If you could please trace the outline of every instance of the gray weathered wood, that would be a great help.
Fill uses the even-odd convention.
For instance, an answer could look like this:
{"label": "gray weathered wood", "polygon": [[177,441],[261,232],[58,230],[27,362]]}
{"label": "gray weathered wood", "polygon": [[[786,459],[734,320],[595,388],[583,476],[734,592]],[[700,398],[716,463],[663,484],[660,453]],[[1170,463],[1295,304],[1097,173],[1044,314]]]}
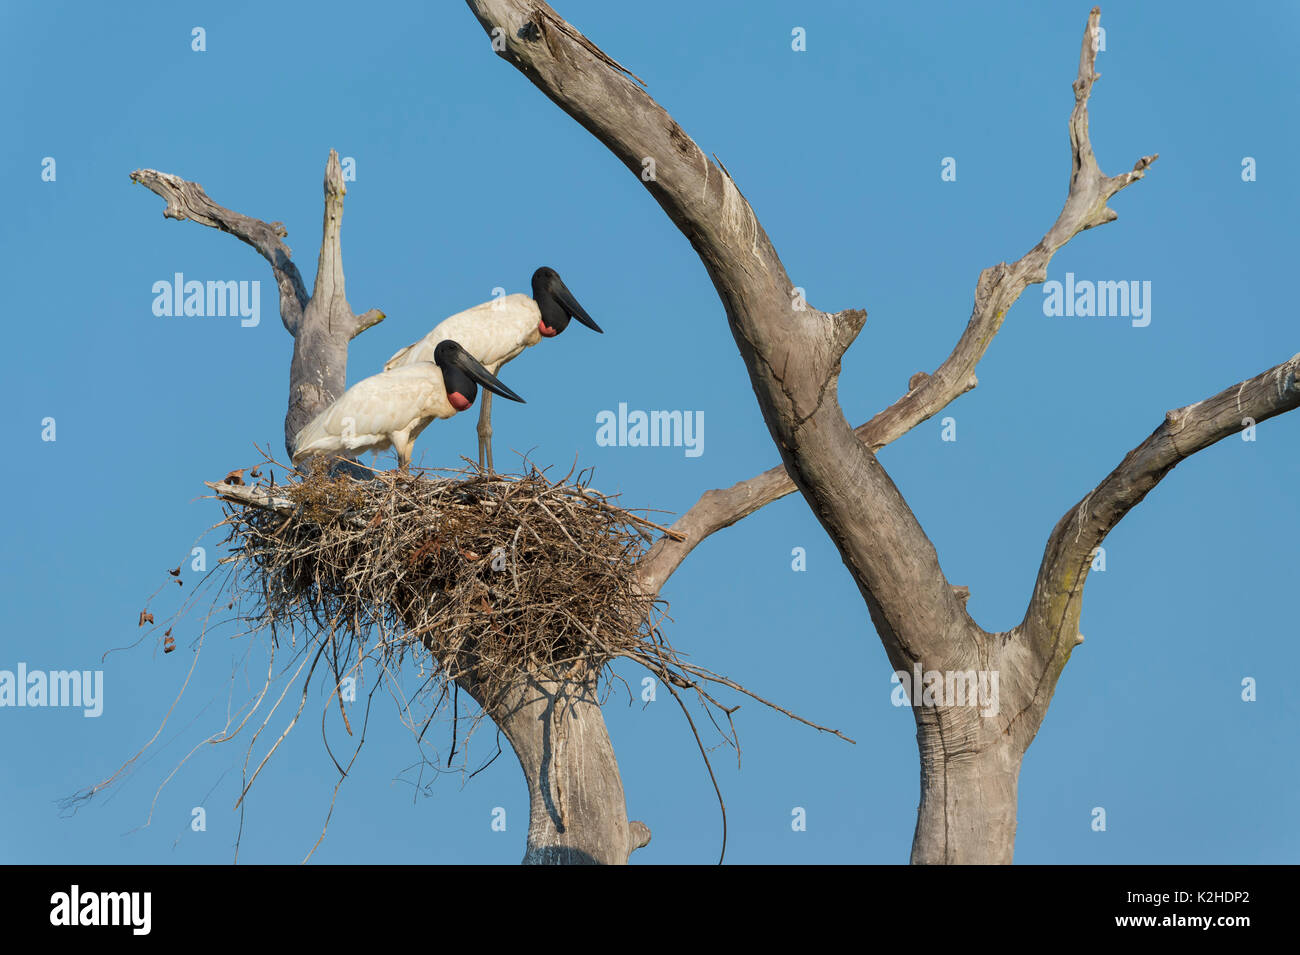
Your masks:
{"label": "gray weathered wood", "polygon": [[[985,269],[978,278],[971,319],[951,354],[933,372],[912,374],[905,395],[857,429],[850,428],[835,399],[840,359],[865,323],[863,311],[831,313],[793,307],[793,286],[766,234],[725,167],[710,160],[635,78],[541,0],[466,0],[487,33],[505,40],[498,53],[607,147],[629,168],[696,250],[713,282],[783,465],[725,489],[710,490],[672,526],[683,540],[661,539],[639,565],[641,585],[657,593],[689,552],[710,535],[797,488],[832,539],[858,585],[892,664],[897,670],[988,671],[1000,674],[1000,712],[986,715],[971,707],[914,705],[921,762],[921,796],[912,854],[913,863],[1011,862],[1014,846],[1018,773],[1023,755],[1036,733],[1069,649],[1082,640],[1074,630],[1086,553],[1176,460],[1174,441],[1187,454],[1232,430],[1220,395],[1207,404],[1216,411],[1186,412],[1127,471],[1124,466],[1076,509],[1088,530],[1065,542],[1069,514],[1053,536],[1026,623],[1005,634],[990,634],[964,611],[969,590],[948,584],[929,539],[873,454],[977,385],[975,368],[1026,286],[1045,281],[1051,257],[1077,233],[1116,219],[1107,201],[1142,176],[1157,156],[1141,157],[1129,172],[1111,177],[1101,172],[1089,140],[1087,104],[1094,82],[1099,9],[1093,8],[1083,35],[1069,126],[1071,173],[1063,209],[1043,239],[1018,260]],[[1251,408],[1257,421],[1294,406],[1294,361],[1242,385],[1234,411]],[[645,157],[655,160],[656,177],[646,183],[640,175]]]}
{"label": "gray weathered wood", "polygon": [[357,316],[351,310],[346,299],[340,242],[343,199],[346,193],[337,153],[331,149],[324,178],[325,206],[323,233],[314,290],[309,297],[285,239],[287,231],[281,222],[269,223],[228,210],[212,201],[199,184],[153,169],[136,170],[129,177],[167,200],[164,217],[193,221],[231,234],[255,248],[270,263],[279,291],[281,320],[295,341],[290,373],[290,393],[284,428],[286,452],[292,457],[293,440],[299,430],[346,390],[347,342],[363,331],[383,320],[384,314],[375,308]]}
{"label": "gray weathered wood", "polygon": [[[952,351],[933,373],[914,373],[903,396],[856,429],[857,437],[875,453],[944,409],[958,397],[977,386],[976,368],[1002,325],[1008,311],[1028,286],[1046,281],[1048,262],[1077,233],[1113,220],[1118,216],[1105,204],[1113,195],[1142,177],[1157,155],[1140,157],[1130,172],[1109,178],[1098,167],[1088,136],[1087,102],[1095,79],[1095,53],[1086,31],[1078,75],[1074,84],[1075,104],[1069,123],[1072,170],[1064,206],[1050,229],[1032,249],[1010,266],[1004,262],[981,271],[976,284],[974,304],[968,324]],[[710,534],[728,526],[797,488],[782,465],[725,489],[709,490],[673,527],[687,536],[683,542],[662,539],[643,563],[642,576],[646,587],[657,591],[691,550]],[[1089,31],[1099,23],[1099,10],[1089,18]]]}
{"label": "gray weathered wood", "polygon": [[524,864],[625,864],[631,852],[649,843],[651,833],[644,823],[627,819],[626,801],[614,749],[607,732],[597,694],[597,680],[591,675],[572,682],[538,678],[514,687],[504,700],[485,700],[470,680],[459,681],[500,727],[518,758],[528,785],[530,814]]}
{"label": "gray weathered wood", "polygon": [[295,334],[309,298],[289,247],[283,240],[288,234],[281,222],[269,223],[231,211],[213,202],[200,184],[184,180],[174,175],[150,169],[139,169],[130,174],[131,180],[146,187],[166,200],[165,217],[183,221],[188,220],[229,233],[256,249],[270,264],[279,290],[281,319],[286,329],[291,335]]}
{"label": "gray weathered wood", "polygon": [[1083,641],[1079,629],[1084,586],[1096,551],[1112,529],[1181,461],[1223,439],[1240,435],[1248,424],[1256,424],[1300,406],[1300,353],[1287,361],[1197,403],[1170,411],[1147,439],[1130,451],[1113,471],[1061,518],[1049,537],[1028,608],[1017,633],[1035,655],[1037,672],[1043,676],[1022,706],[1027,720],[1042,721],[1057,679],[1074,647]]}

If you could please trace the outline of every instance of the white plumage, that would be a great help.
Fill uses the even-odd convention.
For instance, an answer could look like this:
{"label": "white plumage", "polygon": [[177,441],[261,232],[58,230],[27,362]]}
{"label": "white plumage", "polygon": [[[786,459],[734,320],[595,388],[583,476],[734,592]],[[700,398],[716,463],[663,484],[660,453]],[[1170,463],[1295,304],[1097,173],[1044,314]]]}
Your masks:
{"label": "white plumage", "polygon": [[430,360],[384,372],[361,380],[298,433],[293,460],[294,465],[314,454],[343,451],[357,454],[396,447],[400,462],[409,462],[411,445],[425,427],[435,419],[452,417],[457,411],[449,402],[440,370]]}
{"label": "white plumage", "polygon": [[480,304],[448,317],[438,324],[421,340],[398,351],[385,365],[386,371],[414,363],[432,361],[434,349],[441,340],[455,340],[495,375],[501,366],[541,340],[540,328],[541,310],[531,297],[517,292],[503,298]]}
{"label": "white plumage", "polygon": [[[601,329],[576,300],[553,269],[542,267],[535,271],[531,280],[533,296],[514,294],[475,306],[444,319],[420,340],[394,354],[384,366],[389,371],[429,360],[441,341],[454,340],[492,373],[543,338],[558,336],[574,319],[599,333]],[[485,394],[481,408],[478,432],[480,464],[492,469],[491,436],[491,397]]]}

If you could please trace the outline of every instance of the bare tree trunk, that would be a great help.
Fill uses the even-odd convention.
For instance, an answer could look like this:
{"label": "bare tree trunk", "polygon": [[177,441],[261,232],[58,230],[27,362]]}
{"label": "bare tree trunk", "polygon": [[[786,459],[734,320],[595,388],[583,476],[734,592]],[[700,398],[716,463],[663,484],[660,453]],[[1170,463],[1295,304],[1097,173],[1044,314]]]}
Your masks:
{"label": "bare tree trunk", "polygon": [[1006,739],[980,748],[971,748],[959,725],[963,716],[952,710],[916,709],[921,769],[920,802],[910,861],[914,864],[1011,864],[1013,855],[1017,815],[1017,786],[1022,754]]}
{"label": "bare tree trunk", "polygon": [[641,823],[627,820],[625,796],[614,752],[597,698],[597,684],[594,678],[579,683],[538,680],[514,687],[504,700],[488,701],[475,697],[505,734],[519,761],[529,789],[530,815],[524,864],[625,864],[631,852],[649,843],[650,831]]}
{"label": "bare tree trunk", "polygon": [[[1015,632],[991,634],[972,624],[963,637],[950,639],[948,652],[917,659],[895,650],[889,654],[896,673],[913,676],[910,694],[916,726],[920,766],[920,798],[911,856],[913,864],[1009,864],[1013,858],[1017,813],[1017,784],[1022,758],[1036,731],[1042,712],[1030,705],[1039,689],[1040,670],[1024,652]],[[945,677],[958,674],[975,679],[965,687],[996,678],[989,698],[977,700],[932,699],[916,685],[915,676],[933,674]],[[954,588],[956,597],[965,602],[967,588]]]}

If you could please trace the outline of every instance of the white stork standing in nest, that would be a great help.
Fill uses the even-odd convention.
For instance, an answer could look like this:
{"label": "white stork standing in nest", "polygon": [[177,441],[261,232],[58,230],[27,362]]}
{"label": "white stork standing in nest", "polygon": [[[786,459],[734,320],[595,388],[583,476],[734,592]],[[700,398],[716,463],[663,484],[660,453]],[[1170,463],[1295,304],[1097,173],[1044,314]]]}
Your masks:
{"label": "white stork standing in nest", "polygon": [[[449,339],[457,341],[493,374],[527,348],[563,332],[572,318],[601,334],[601,329],[582,307],[553,269],[543,266],[534,273],[531,280],[533,296],[514,294],[475,306],[444,319],[419,341],[397,352],[384,366],[389,371],[417,362],[427,361],[440,342]],[[478,427],[480,465],[492,469],[491,434],[491,394],[484,394]]]}
{"label": "white stork standing in nest", "polygon": [[297,434],[292,459],[294,466],[315,455],[344,452],[381,451],[391,447],[396,451],[401,471],[409,470],[413,442],[434,419],[447,419],[472,406],[479,385],[512,401],[524,401],[491,373],[455,340],[442,340],[432,350],[431,359],[402,365],[365,379],[352,386]]}

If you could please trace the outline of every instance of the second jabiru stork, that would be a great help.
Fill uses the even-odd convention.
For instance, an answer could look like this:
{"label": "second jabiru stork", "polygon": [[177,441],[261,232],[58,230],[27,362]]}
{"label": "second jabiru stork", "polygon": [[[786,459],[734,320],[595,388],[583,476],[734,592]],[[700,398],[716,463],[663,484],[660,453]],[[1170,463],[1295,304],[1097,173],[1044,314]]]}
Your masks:
{"label": "second jabiru stork", "polygon": [[[397,352],[385,365],[386,371],[427,360],[442,340],[453,339],[494,375],[502,366],[542,339],[558,336],[573,319],[599,333],[604,332],[577,301],[556,272],[548,267],[541,267],[533,274],[531,282],[533,295],[514,294],[483,303],[444,319],[419,341]],[[480,465],[492,469],[491,436],[491,396],[490,392],[483,397],[478,428]]]}

